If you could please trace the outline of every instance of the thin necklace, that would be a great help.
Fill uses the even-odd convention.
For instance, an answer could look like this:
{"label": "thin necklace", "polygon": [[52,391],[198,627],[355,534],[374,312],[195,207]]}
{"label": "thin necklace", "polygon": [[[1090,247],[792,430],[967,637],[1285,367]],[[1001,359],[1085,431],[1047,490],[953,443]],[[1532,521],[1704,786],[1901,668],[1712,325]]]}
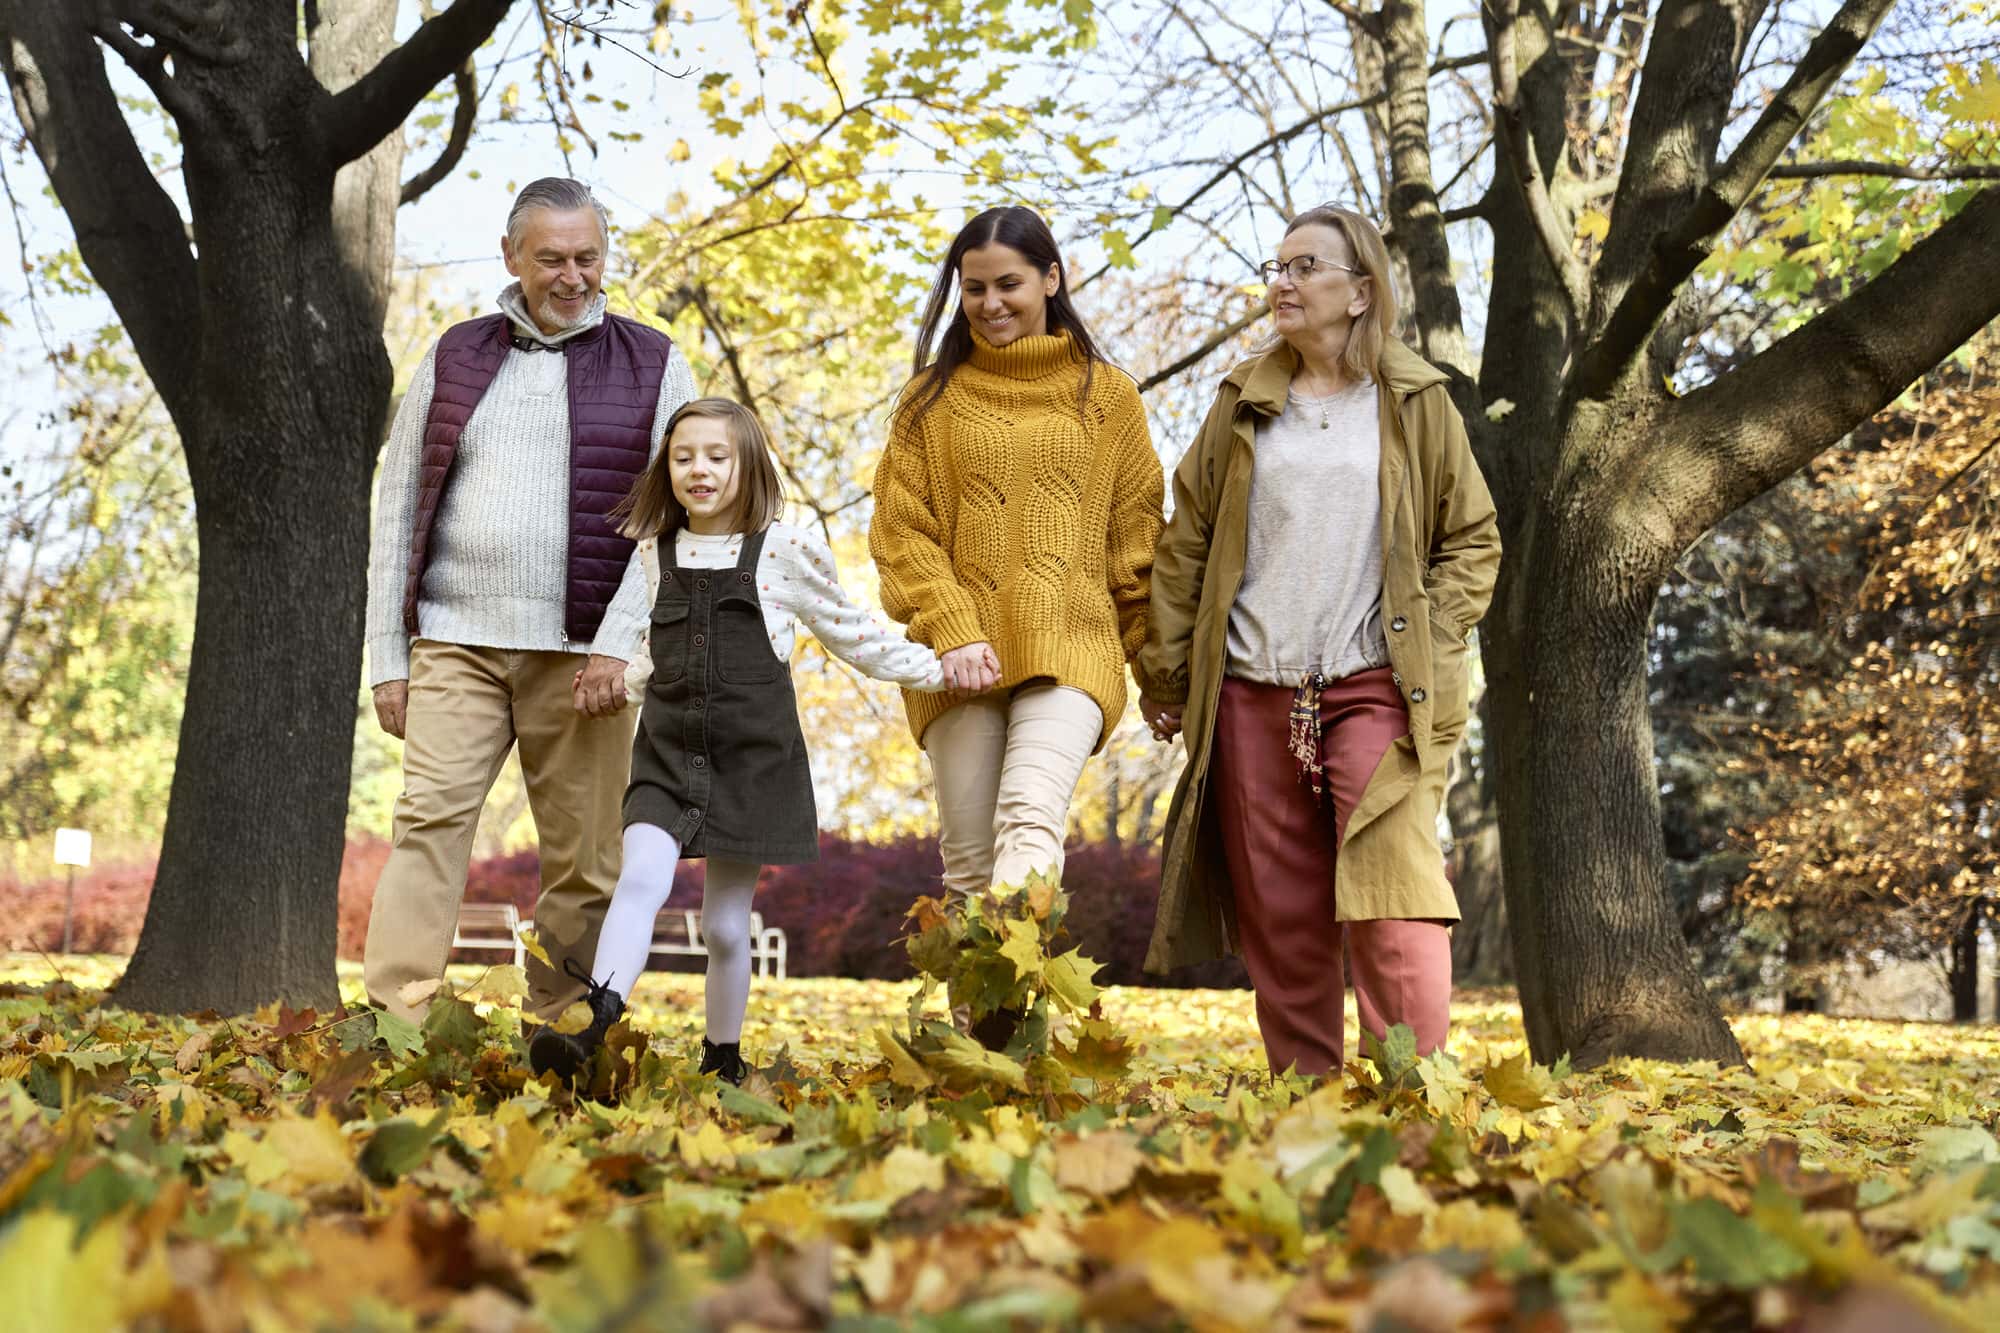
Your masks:
{"label": "thin necklace", "polygon": [[1301,405],[1309,410],[1316,407],[1319,413],[1319,427],[1323,430],[1330,429],[1329,404],[1338,396],[1340,391],[1322,398],[1315,399],[1295,392],[1292,396],[1300,401]]}

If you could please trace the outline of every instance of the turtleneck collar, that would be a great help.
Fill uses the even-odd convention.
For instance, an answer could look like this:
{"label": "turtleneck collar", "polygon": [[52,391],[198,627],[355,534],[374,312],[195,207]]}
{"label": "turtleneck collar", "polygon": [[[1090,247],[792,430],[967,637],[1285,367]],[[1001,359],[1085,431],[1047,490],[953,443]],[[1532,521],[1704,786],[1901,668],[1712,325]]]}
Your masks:
{"label": "turtleneck collar", "polygon": [[1078,363],[1073,342],[1067,329],[1052,334],[1023,336],[1001,347],[994,347],[975,331],[971,330],[973,347],[969,363],[981,370],[1015,379],[1036,379],[1073,369]]}
{"label": "turtleneck collar", "polygon": [[573,326],[548,335],[541,331],[527,308],[520,283],[512,282],[497,295],[496,303],[512,322],[516,334],[551,347],[558,346],[596,328],[603,321],[606,309],[606,299],[602,291],[597,293],[583,319]]}

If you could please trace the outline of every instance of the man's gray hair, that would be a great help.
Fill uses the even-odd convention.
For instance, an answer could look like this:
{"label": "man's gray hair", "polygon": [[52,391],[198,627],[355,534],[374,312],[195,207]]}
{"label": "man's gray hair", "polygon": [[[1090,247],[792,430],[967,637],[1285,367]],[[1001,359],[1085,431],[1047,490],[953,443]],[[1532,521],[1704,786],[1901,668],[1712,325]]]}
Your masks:
{"label": "man's gray hair", "polygon": [[608,246],[608,213],[586,184],[570,178],[546,177],[535,180],[520,190],[507,217],[506,232],[511,247],[519,245],[527,214],[537,209],[568,211],[590,208],[596,212],[604,239]]}

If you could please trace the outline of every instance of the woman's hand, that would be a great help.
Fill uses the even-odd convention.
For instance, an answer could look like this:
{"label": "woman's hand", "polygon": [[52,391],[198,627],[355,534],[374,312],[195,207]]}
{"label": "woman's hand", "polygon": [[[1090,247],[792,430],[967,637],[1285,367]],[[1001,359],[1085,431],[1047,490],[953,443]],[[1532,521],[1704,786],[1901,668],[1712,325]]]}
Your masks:
{"label": "woman's hand", "polygon": [[950,650],[941,655],[944,686],[949,691],[971,694],[983,692],[997,684],[1001,677],[1000,663],[989,642],[979,641]]}
{"label": "woman's hand", "polygon": [[1182,729],[1183,704],[1166,704],[1142,695],[1139,702],[1140,713],[1157,741],[1170,742]]}

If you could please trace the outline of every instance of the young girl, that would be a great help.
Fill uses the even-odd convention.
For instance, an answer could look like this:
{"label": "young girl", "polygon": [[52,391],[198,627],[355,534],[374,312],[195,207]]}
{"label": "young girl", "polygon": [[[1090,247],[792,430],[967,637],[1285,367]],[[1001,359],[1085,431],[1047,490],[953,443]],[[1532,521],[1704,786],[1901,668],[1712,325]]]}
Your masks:
{"label": "young girl", "polygon": [[644,698],[624,805],[623,869],[602,930],[586,995],[594,1021],[573,1036],[542,1026],[528,1044],[532,1068],[569,1079],[591,1059],[645,965],[656,917],[666,904],[679,859],[708,858],[700,929],[709,955],[701,1070],[740,1084],[749,1071],[739,1046],[751,976],[749,925],[753,892],[762,866],[817,860],[817,825],[810,771],[789,670],[797,625],[804,624],[827,649],[867,675],[917,690],[943,689],[940,658],[853,603],[837,583],[833,557],[821,538],[776,520],[783,500],[767,436],[752,411],[724,398],[700,398],[683,405],[670,419],[662,448],[622,509],[625,534],[639,540],[659,538],[660,583],[649,636],[654,670]]}

